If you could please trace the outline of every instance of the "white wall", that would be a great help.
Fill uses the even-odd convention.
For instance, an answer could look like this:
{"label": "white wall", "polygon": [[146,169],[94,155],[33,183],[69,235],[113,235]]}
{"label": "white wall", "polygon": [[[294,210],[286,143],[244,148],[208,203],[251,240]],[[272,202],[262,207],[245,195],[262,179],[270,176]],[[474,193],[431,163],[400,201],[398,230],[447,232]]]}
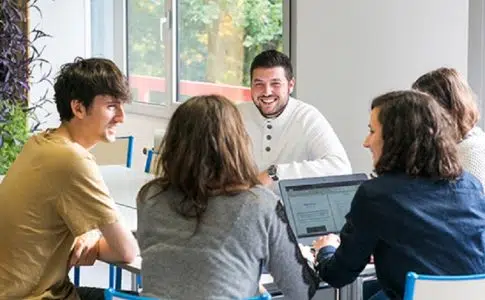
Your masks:
{"label": "white wall", "polygon": [[[90,46],[88,33],[90,24],[86,22],[89,5],[89,0],[64,0],[60,1],[38,1],[37,4],[42,13],[42,18],[36,10],[30,10],[29,28],[37,28],[52,36],[40,40],[35,45],[39,50],[45,46],[43,57],[51,63],[53,72],[50,77],[52,82],[61,65],[67,62],[72,61],[78,56],[85,57],[90,55]],[[53,99],[53,89],[47,84],[33,84],[30,95],[31,102],[34,103],[42,96],[47,88],[49,88],[49,97]],[[58,115],[54,103],[45,108],[52,114],[49,117],[43,118],[44,122],[42,128],[56,127],[60,124]],[[42,72],[38,68],[33,71],[34,80],[38,79]]]}
{"label": "white wall", "polygon": [[319,1],[296,1],[296,28],[293,58],[296,67],[297,97],[317,107],[328,119],[336,131],[349,155],[354,171],[371,172],[371,157],[361,145],[364,138],[367,133],[368,115],[371,100],[377,95],[395,89],[409,88],[412,82],[421,74],[441,66],[452,66],[467,75],[468,27],[468,1],[444,0],[369,0],[363,1],[341,0],[321,0]]}

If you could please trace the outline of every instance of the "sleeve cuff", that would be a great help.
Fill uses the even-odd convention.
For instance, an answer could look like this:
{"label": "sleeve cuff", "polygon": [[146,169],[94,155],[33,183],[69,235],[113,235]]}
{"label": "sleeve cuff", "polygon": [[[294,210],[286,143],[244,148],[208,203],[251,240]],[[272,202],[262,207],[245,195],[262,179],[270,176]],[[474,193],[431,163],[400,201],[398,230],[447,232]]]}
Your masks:
{"label": "sleeve cuff", "polygon": [[317,261],[319,262],[323,260],[325,260],[331,257],[335,253],[336,249],[335,247],[331,246],[326,246],[322,248],[321,248],[318,253],[317,256]]}

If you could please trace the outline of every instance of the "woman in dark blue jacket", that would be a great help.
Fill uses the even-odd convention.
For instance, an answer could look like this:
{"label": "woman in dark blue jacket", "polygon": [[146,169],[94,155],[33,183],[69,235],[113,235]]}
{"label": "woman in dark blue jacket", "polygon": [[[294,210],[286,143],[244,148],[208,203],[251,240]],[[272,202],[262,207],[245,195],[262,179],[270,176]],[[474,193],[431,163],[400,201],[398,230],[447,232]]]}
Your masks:
{"label": "woman in dark blue jacket", "polygon": [[363,269],[373,254],[378,281],[383,289],[372,299],[399,299],[403,298],[406,272],[411,271],[424,274],[455,275],[485,273],[485,200],[480,182],[473,176],[463,171],[457,155],[455,130],[449,115],[431,96],[417,91],[398,91],[385,94],[373,100],[369,126],[369,133],[363,145],[371,150],[377,177],[362,184],[355,196],[340,236],[328,235],[320,238],[313,243],[317,251],[318,269],[321,279],[336,287],[340,287],[353,281]]}

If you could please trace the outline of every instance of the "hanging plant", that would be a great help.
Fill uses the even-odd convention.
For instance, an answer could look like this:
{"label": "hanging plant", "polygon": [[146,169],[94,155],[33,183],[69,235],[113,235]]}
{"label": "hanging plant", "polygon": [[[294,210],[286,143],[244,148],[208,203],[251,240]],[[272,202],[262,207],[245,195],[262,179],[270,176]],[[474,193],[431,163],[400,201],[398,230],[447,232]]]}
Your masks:
{"label": "hanging plant", "polygon": [[44,48],[39,49],[34,46],[35,42],[49,36],[42,31],[36,28],[29,31],[28,26],[28,11],[34,11],[41,14],[40,8],[36,5],[37,0],[0,0],[0,116],[0,174],[5,173],[20,151],[28,136],[28,132],[35,131],[41,123],[36,114],[48,102],[53,102],[47,98],[47,92],[31,106],[29,102],[29,90],[32,83],[32,69],[39,68],[43,74],[37,83],[46,81],[51,84],[48,78],[50,74],[50,63],[42,57]]}

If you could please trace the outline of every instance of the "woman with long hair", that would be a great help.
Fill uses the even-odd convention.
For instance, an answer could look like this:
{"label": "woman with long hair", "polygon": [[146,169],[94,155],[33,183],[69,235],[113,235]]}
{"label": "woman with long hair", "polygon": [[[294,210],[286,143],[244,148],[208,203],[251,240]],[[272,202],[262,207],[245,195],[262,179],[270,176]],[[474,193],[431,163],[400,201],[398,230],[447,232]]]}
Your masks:
{"label": "woman with long hair", "polygon": [[156,179],[146,184],[138,194],[138,238],[142,258],[143,294],[164,299],[240,299],[258,294],[259,281],[262,269],[265,265],[279,287],[288,299],[310,299],[318,286],[318,277],[308,265],[301,253],[287,221],[284,211],[276,195],[260,185],[257,170],[250,151],[250,141],[237,108],[223,96],[209,95],[193,97],[185,102],[174,112],[161,145],[156,171]]}
{"label": "woman with long hair", "polygon": [[340,237],[332,234],[317,239],[313,244],[318,253],[317,258],[320,277],[333,286],[339,287],[352,282],[369,261],[370,255],[374,257],[377,278],[382,290],[371,299],[403,299],[406,272],[412,271],[423,274],[446,275],[459,275],[485,273],[485,200],[480,182],[473,176],[461,169],[456,147],[456,133],[451,117],[430,95],[417,91],[398,91],[385,94],[374,99],[371,106],[369,133],[363,145],[371,150],[376,177],[363,183],[355,195]]}
{"label": "woman with long hair", "polygon": [[412,88],[428,93],[444,108],[449,112],[458,132],[457,138],[458,148],[458,154],[464,169],[479,179],[485,188],[485,134],[481,128],[477,126],[479,118],[479,112],[474,93],[466,81],[455,69],[443,67],[427,73],[421,76],[413,83]]}

